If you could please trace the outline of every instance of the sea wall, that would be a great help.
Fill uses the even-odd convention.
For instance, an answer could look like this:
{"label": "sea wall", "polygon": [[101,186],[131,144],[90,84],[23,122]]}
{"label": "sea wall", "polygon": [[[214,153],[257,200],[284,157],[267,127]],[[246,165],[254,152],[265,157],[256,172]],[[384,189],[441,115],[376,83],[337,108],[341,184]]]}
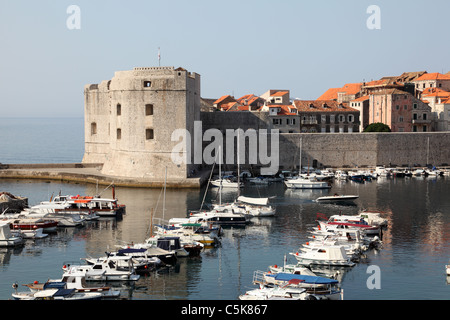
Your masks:
{"label": "sea wall", "polygon": [[[302,157],[301,162],[302,166],[341,168],[374,167],[378,165],[393,166],[424,166],[429,163],[438,166],[447,166],[450,162],[450,132],[416,132],[412,133],[313,133],[279,134],[279,168],[288,170],[299,167],[300,161],[299,156],[301,151]],[[227,129],[254,129],[259,130],[264,129],[271,130],[271,126],[267,119],[267,113],[249,112],[202,112],[201,117],[203,131],[214,128],[219,130],[225,134]],[[248,155],[250,146],[248,140],[245,145],[246,162],[242,167],[250,167],[254,169],[261,167],[261,163],[250,166]],[[268,148],[270,153],[272,147],[269,142]],[[210,142],[203,141],[204,146]],[[228,169],[233,169],[228,165]]]}

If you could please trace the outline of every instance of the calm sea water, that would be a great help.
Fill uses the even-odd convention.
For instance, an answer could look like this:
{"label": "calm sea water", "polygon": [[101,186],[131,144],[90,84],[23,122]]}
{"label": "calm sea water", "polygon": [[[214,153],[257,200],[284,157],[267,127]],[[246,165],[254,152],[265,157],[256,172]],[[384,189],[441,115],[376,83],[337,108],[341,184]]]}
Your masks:
{"label": "calm sea water", "polygon": [[[273,184],[268,187],[246,186],[242,193],[251,196],[271,196],[277,209],[277,217],[253,219],[251,224],[243,228],[226,228],[220,247],[203,251],[200,257],[181,259],[174,270],[144,276],[132,286],[115,284],[122,292],[122,297],[134,300],[236,300],[240,294],[255,287],[252,283],[253,271],[266,270],[269,265],[283,263],[283,258],[308,240],[308,231],[315,223],[316,214],[355,214],[361,209],[379,209],[389,221],[389,226],[383,235],[383,247],[377,251],[369,251],[366,257],[354,267],[340,274],[345,300],[450,300],[450,287],[444,268],[450,258],[450,177],[441,177],[436,179],[414,178],[381,179],[363,184],[352,182],[335,182],[330,190],[309,191],[305,190],[288,190],[281,184]],[[160,218],[185,217],[187,210],[200,208],[204,190],[166,190],[166,212],[162,213],[162,190],[117,188],[116,194],[120,201],[127,205],[127,211],[122,220],[102,219],[83,228],[61,230],[45,239],[27,242],[23,249],[0,249],[0,300],[10,299],[14,281],[20,284],[60,277],[62,265],[68,261],[77,261],[88,256],[99,257],[119,244],[143,241],[148,234],[151,213]],[[80,162],[83,154],[83,119],[10,119],[0,126],[1,139],[1,163],[66,162]],[[62,183],[48,181],[0,180],[0,190],[28,197],[31,205],[50,198],[51,194],[92,194],[99,191],[95,185]],[[354,206],[343,206],[320,204],[312,201],[319,196],[334,193],[360,195]],[[369,266],[378,266],[381,272],[380,289],[368,289]],[[216,190],[208,190],[207,202],[217,198]],[[233,200],[236,194],[230,191],[222,196],[224,201]],[[104,194],[110,195],[110,190],[104,190]],[[288,262],[293,263],[294,259],[288,258]]]}

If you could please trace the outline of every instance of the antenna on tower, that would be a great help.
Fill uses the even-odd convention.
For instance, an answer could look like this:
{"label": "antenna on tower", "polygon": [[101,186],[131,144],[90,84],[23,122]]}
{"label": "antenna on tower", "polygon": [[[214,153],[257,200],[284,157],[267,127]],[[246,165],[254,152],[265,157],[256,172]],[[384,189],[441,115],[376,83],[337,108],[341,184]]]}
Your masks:
{"label": "antenna on tower", "polygon": [[160,47],[158,47],[158,56],[159,68],[160,66],[161,56],[160,51]]}

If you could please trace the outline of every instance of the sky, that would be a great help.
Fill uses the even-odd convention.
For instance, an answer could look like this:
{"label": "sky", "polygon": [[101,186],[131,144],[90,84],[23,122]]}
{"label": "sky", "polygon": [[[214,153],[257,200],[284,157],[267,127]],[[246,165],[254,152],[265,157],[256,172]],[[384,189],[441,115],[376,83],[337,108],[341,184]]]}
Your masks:
{"label": "sky", "polygon": [[[316,99],[329,88],[340,87],[347,83],[369,81],[413,71],[450,72],[450,42],[446,37],[450,28],[448,21],[450,0],[417,1],[413,0],[378,1],[352,0],[341,1],[265,0],[218,1],[214,0],[174,0],[170,1],[136,0],[125,1],[109,0],[82,1],[72,0],[0,0],[0,105],[2,117],[84,117],[84,86],[111,79],[116,71],[129,70],[138,67],[165,66],[181,67],[201,75],[201,94],[203,98],[216,99],[223,95],[230,94],[238,98],[246,94],[260,95],[270,89],[289,89],[293,99]],[[77,6],[79,14],[68,9],[72,4]],[[377,6],[377,12],[367,9],[373,5]],[[161,61],[157,60],[160,47]]]}

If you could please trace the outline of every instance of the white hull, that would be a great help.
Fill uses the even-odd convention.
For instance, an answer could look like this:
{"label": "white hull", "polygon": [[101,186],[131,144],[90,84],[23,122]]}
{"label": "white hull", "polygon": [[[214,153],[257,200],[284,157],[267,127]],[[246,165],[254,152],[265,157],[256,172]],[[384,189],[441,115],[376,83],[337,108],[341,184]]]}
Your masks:
{"label": "white hull", "polygon": [[229,188],[236,188],[243,187],[242,183],[234,182],[226,180],[221,180],[223,181],[217,180],[213,180],[215,181],[211,181],[211,185],[216,187]]}
{"label": "white hull", "polygon": [[334,196],[328,196],[320,197],[315,200],[318,202],[340,202],[351,201],[355,200],[359,198],[359,196],[355,195],[336,195]]}
{"label": "white hull", "polygon": [[332,187],[326,182],[320,181],[313,181],[306,179],[290,179],[292,180],[287,180],[286,179],[285,184],[288,188],[299,189],[327,189]]}

